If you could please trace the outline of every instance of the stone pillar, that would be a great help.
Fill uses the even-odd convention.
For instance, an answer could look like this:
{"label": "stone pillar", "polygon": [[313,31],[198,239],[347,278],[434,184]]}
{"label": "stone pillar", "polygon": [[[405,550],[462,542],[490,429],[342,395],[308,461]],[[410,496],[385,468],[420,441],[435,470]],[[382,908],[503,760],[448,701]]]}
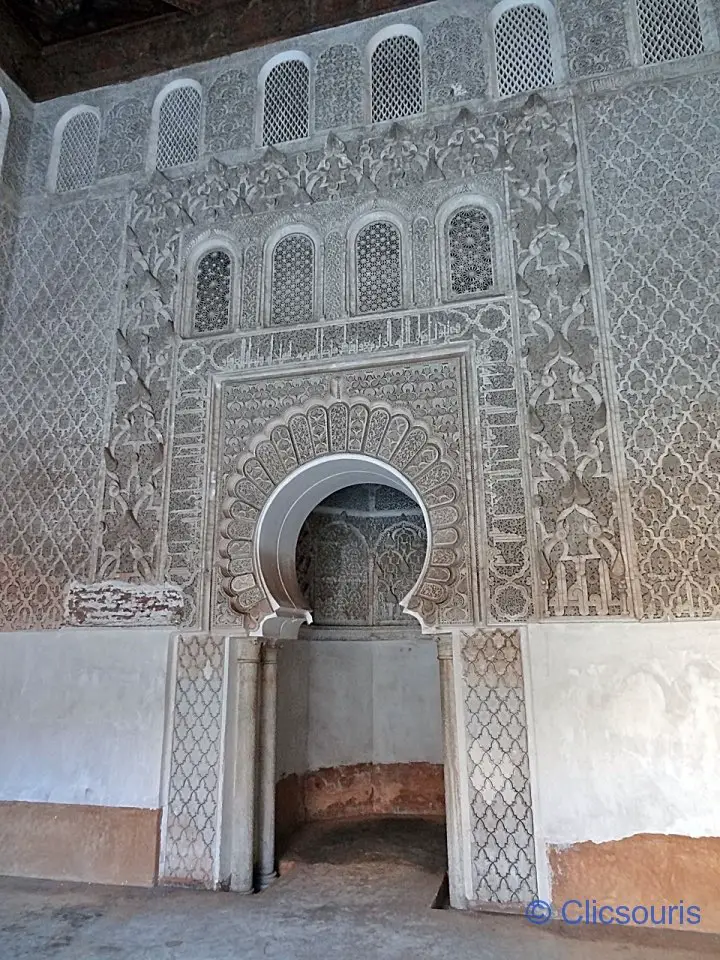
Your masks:
{"label": "stone pillar", "polygon": [[456,700],[455,692],[452,636],[446,635],[437,638],[437,643],[440,679],[441,711],[442,716],[447,847],[448,853],[448,872],[450,903],[452,907],[463,907],[466,902],[464,885],[462,825],[461,818],[460,777],[457,735]]}
{"label": "stone pillar", "polygon": [[260,692],[260,724],[259,787],[258,795],[259,811],[258,819],[259,841],[258,885],[260,890],[265,889],[277,875],[275,860],[275,812],[276,790],[276,739],[277,717],[277,643],[272,640],[266,640],[263,644]]}
{"label": "stone pillar", "polygon": [[238,640],[237,669],[236,751],[234,777],[232,829],[231,890],[244,894],[254,893],[254,844],[255,822],[256,756],[258,712],[258,672],[260,657],[260,642],[254,639],[243,638]]}

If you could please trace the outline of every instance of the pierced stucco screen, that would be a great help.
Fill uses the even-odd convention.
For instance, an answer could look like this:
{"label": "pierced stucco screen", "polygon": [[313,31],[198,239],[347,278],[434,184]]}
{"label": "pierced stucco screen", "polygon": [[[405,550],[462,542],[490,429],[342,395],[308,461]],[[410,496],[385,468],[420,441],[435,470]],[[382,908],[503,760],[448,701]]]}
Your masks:
{"label": "pierced stucco screen", "polygon": [[81,111],[70,118],[64,126],[59,151],[56,180],[56,192],[62,193],[92,185],[95,181],[99,135],[99,119],[96,113],[89,111]]}
{"label": "pierced stucco screen", "polygon": [[696,55],[703,52],[704,48],[703,38],[697,0],[636,0],[644,63],[651,63],[673,60]]}
{"label": "pierced stucco screen", "polygon": [[495,26],[495,46],[498,92],[503,97],[552,85],[554,81],[554,74],[548,17],[541,8],[532,4],[526,4],[508,9],[499,17]]}
{"label": "pierced stucco screen", "polygon": [[164,98],[159,111],[156,168],[161,170],[193,162],[198,158],[199,144],[201,103],[202,99],[200,92],[193,86],[184,86],[170,90]]}
{"label": "pierced stucco screen", "polygon": [[419,114],[423,109],[422,80],[420,50],[418,43],[413,37],[405,35],[395,35],[380,42],[372,54],[372,120],[375,122]]}
{"label": "pierced stucco screen", "polygon": [[263,143],[267,145],[288,142],[305,138],[309,135],[309,71],[307,66],[301,59],[284,60],[273,67],[265,79],[263,107]]}

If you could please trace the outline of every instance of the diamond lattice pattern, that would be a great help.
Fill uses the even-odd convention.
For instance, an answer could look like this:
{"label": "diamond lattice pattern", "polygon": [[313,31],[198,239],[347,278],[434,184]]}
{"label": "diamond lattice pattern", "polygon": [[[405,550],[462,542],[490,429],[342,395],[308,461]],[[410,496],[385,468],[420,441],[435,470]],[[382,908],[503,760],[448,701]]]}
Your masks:
{"label": "diamond lattice pattern", "polygon": [[263,144],[274,144],[303,139],[309,135],[309,72],[306,64],[300,60],[294,59],[280,62],[270,72],[265,80],[263,118]]}
{"label": "diamond lattice pattern", "polygon": [[294,234],[284,238],[277,243],[273,253],[271,295],[271,324],[281,324],[311,322],[313,317],[315,266],[315,248],[311,238],[303,234]]}
{"label": "diamond lattice pattern", "polygon": [[15,274],[9,294],[0,348],[0,424],[0,585],[0,629],[52,628],[62,620],[62,591],[68,580],[89,578],[95,529],[109,355],[115,321],[115,283],[107,280],[117,276],[123,229],[123,202],[88,202],[44,216],[25,217],[19,224],[14,254]]}
{"label": "diamond lattice pattern", "polygon": [[60,147],[56,179],[56,192],[61,193],[83,188],[92,185],[95,181],[99,140],[99,118],[93,111],[82,111],[69,119],[63,130]]}
{"label": "diamond lattice pattern", "polygon": [[519,634],[489,629],[464,638],[463,653],[473,849],[474,893],[479,901],[504,903],[529,901],[536,896],[536,879],[526,719]]}
{"label": "diamond lattice pattern", "polygon": [[511,7],[498,18],[495,28],[495,46],[497,77],[499,95],[504,97],[553,85],[554,72],[548,19],[545,11],[532,4]]}
{"label": "diamond lattice pattern", "polygon": [[356,240],[357,308],[359,313],[371,313],[400,309],[402,305],[401,240],[399,230],[391,223],[383,221],[370,224],[360,231]]}
{"label": "diamond lattice pattern", "polygon": [[423,108],[422,80],[420,50],[418,44],[412,37],[405,35],[391,36],[380,43],[373,52],[371,64],[372,80],[372,121],[376,122],[420,114]]}
{"label": "diamond lattice pattern", "polygon": [[201,94],[195,87],[185,86],[170,90],[162,102],[159,115],[156,167],[161,170],[193,162],[197,159],[199,151],[200,117],[201,113]]}
{"label": "diamond lattice pattern", "polygon": [[673,60],[700,54],[704,49],[703,38],[697,0],[636,0],[644,63],[653,63]]}
{"label": "diamond lattice pattern", "polygon": [[222,735],[224,648],[222,639],[189,636],[178,639],[174,715],[167,813],[167,828],[164,863],[164,878],[195,882],[210,888],[214,879],[215,845],[218,826],[218,806],[220,779],[220,754]]}

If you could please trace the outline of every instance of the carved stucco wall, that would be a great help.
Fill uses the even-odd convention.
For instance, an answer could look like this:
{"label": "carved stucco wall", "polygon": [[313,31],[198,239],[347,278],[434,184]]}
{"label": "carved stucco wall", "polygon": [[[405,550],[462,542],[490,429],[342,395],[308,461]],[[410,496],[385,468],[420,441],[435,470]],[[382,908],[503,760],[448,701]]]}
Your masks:
{"label": "carved stucco wall", "polygon": [[[222,594],[217,516],[230,474],[256,449],[270,423],[318,401],[327,408],[344,397],[411,410],[455,457],[462,518],[459,584],[436,623],[506,624],[540,618],[718,616],[717,345],[717,54],[638,70],[621,0],[592,5],[564,0],[558,6],[571,83],[537,96],[494,102],[486,17],[490,4],[432,3],[382,23],[410,22],[424,33],[428,113],[397,125],[363,129],[358,59],[378,23],[357,25],[302,40],[298,47],[315,58],[315,133],[305,144],[261,151],[251,144],[256,116],[252,96],[259,68],[282,45],[182,71],[205,87],[203,134],[198,163],[167,176],[146,174],[152,101],[169,77],[91,92],[81,100],[102,111],[98,184],[80,196],[52,197],[44,189],[54,124],[78,97],[32,107],[16,98],[3,173],[0,255],[8,270],[0,350],[3,488],[0,510],[2,628],[55,627],[62,615],[62,591],[70,580],[172,581],[185,591],[183,625],[189,631],[244,622]],[[195,731],[187,742],[177,735],[170,765],[173,830],[166,838],[167,874],[215,877],[220,764],[192,768],[193,745],[222,708],[223,650],[189,632],[179,647],[175,733],[185,710]],[[487,297],[445,304],[437,215],[443,204],[465,194],[486,198],[496,220],[497,287]],[[349,316],[347,232],[359,216],[387,210],[403,224],[406,305],[386,315]],[[313,322],[268,328],[262,248],[274,232],[295,224],[312,228],[320,243],[318,310]],[[230,333],[204,338],[188,338],[184,270],[201,244],[221,234],[234,253],[239,278]],[[518,898],[533,890],[532,856],[511,830],[513,855],[489,889],[483,813],[477,806],[472,840],[476,897]],[[479,744],[484,734],[475,692],[491,687],[476,658],[507,642],[520,688],[517,633],[468,631],[464,659],[466,725]],[[527,810],[522,704],[517,697],[508,723],[516,730],[514,786]],[[207,685],[191,686],[209,663]]]}
{"label": "carved stucco wall", "polygon": [[369,625],[410,624],[399,603],[420,579],[427,549],[427,536],[424,516],[416,503],[404,494],[389,487],[364,484],[343,489],[325,500],[309,515],[299,535],[296,556],[299,584],[313,614],[313,623],[321,625]]}

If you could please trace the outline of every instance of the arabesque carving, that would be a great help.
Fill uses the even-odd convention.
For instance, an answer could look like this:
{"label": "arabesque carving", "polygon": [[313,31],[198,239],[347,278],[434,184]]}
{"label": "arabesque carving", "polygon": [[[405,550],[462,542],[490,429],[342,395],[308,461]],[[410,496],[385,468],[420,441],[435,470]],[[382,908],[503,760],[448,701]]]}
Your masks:
{"label": "arabesque carving", "polygon": [[429,516],[431,559],[407,608],[418,613],[428,625],[443,621],[443,607],[448,605],[465,566],[467,547],[463,524],[463,495],[459,482],[457,463],[447,456],[441,440],[433,435],[432,429],[415,418],[409,411],[383,403],[355,399],[317,402],[290,409],[283,417],[270,423],[237,460],[234,471],[226,479],[221,511],[220,540],[222,587],[232,610],[243,617],[246,624],[254,626],[271,608],[263,590],[252,550],[259,515],[270,494],[288,475],[315,458],[336,453],[356,453],[391,464],[415,487]]}

